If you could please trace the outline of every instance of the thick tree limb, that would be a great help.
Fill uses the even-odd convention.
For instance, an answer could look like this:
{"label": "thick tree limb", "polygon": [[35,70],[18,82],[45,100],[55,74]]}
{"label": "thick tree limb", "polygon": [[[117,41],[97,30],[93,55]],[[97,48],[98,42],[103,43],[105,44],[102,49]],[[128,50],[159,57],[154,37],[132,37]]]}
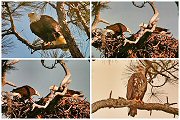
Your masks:
{"label": "thick tree limb", "polygon": [[127,39],[125,39],[124,44],[125,47],[126,43],[132,44],[136,44],[140,39],[146,32],[153,32],[157,26],[157,23],[159,19],[159,17],[158,19],[159,13],[155,5],[154,6],[154,1],[152,2],[148,2],[152,8],[154,13],[154,14],[150,20],[148,25],[145,24],[141,25],[140,26],[140,31],[136,34],[138,34],[138,36],[135,41],[131,41]]}
{"label": "thick tree limb", "polygon": [[102,108],[106,108],[107,107],[111,108],[111,107],[115,108],[119,108],[128,107],[134,105],[132,106],[136,106],[137,109],[142,110],[152,111],[153,110],[164,111],[164,112],[176,115],[178,115],[178,108],[174,108],[169,106],[170,105],[165,104],[155,103],[147,103],[141,104],[143,103],[138,103],[124,99],[125,98],[120,97],[119,99],[114,99],[112,98],[98,101],[92,104],[92,113],[94,113],[98,110]]}
{"label": "thick tree limb", "polygon": [[32,110],[37,107],[38,108],[46,108],[50,103],[57,95],[62,96],[64,96],[66,94],[68,87],[69,83],[70,85],[71,79],[70,81],[71,74],[70,70],[63,60],[57,60],[57,63],[61,64],[61,65],[63,68],[65,72],[65,76],[63,80],[61,82],[59,88],[64,91],[60,92],[57,92],[53,90],[54,91],[50,91],[52,92],[45,97],[45,98],[49,99],[47,100],[45,105],[39,105],[35,103],[34,102]]}
{"label": "thick tree limb", "polygon": [[45,109],[50,103],[57,95],[62,96],[66,94],[68,87],[68,86],[67,84],[65,88],[64,88],[63,92],[53,92],[55,91],[51,92],[48,96],[45,97],[48,98],[48,102],[47,100],[45,105],[39,105],[35,103],[33,103],[32,108],[33,111],[36,107],[39,108],[44,108]]}
{"label": "thick tree limb", "polygon": [[57,2],[57,6],[56,9],[58,17],[59,25],[60,23],[62,33],[67,42],[67,44],[68,44],[71,55],[75,58],[83,58],[83,56],[76,44],[75,40],[72,35],[69,28],[68,29],[68,25],[66,21],[66,13],[64,7],[64,2]]}
{"label": "thick tree limb", "polygon": [[65,72],[65,76],[61,83],[59,87],[62,87],[66,84],[70,84],[68,83],[72,80],[70,80],[71,74],[70,70],[67,66],[63,60],[58,60],[58,61],[61,65],[63,68]]}

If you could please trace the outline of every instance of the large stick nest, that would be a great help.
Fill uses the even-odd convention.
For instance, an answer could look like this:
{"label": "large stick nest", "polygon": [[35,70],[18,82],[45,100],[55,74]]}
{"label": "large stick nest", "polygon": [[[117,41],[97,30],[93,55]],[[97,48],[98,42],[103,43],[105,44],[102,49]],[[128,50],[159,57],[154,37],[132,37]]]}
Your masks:
{"label": "large stick nest", "polygon": [[[165,34],[150,32],[146,32],[140,39],[137,44],[131,44],[127,43],[124,47],[124,39],[120,38],[115,38],[111,36],[106,36],[106,47],[102,49],[102,44],[101,37],[97,37],[101,39],[99,39],[92,43],[93,46],[101,51],[102,55],[102,57],[111,58],[177,58],[178,56],[178,40],[168,33],[163,33]],[[128,40],[135,41],[135,36],[136,38],[137,33],[129,37]]]}
{"label": "large stick nest", "polygon": [[[3,101],[7,101],[2,103],[2,112],[5,117],[10,118],[90,118],[90,104],[86,100],[82,100],[71,97],[68,97],[56,96],[50,103],[46,108],[34,108],[36,109],[32,110],[32,102],[28,101],[26,103],[21,101],[21,100],[16,98],[10,99],[6,96],[3,96],[2,99]],[[42,98],[38,101],[34,103],[36,103],[40,105],[44,105],[45,104],[44,100],[45,102],[44,98]]]}

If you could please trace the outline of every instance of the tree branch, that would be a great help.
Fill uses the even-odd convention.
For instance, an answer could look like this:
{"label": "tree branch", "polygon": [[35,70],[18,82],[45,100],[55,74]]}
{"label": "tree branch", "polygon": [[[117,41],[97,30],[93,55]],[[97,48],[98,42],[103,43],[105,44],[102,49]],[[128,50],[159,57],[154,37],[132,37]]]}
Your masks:
{"label": "tree branch", "polygon": [[91,27],[92,31],[96,28],[100,21],[101,22],[102,22],[109,25],[109,24],[110,23],[105,20],[101,18],[100,17],[100,11],[102,7],[103,4],[107,4],[107,2],[98,2],[96,7],[94,8],[95,10],[95,16],[94,20],[92,24],[92,29]]}
{"label": "tree branch", "polygon": [[65,84],[69,84],[70,81],[71,83],[70,76],[71,78],[71,73],[69,68],[67,66],[63,60],[58,60],[58,64],[59,62],[63,68],[65,72],[65,76],[61,83],[59,87],[62,88]]}
{"label": "tree branch", "polygon": [[83,26],[88,37],[89,39],[90,37],[90,30],[89,26],[88,26],[86,21],[83,17],[81,12],[77,6],[75,9],[77,16],[81,22]]}
{"label": "tree branch", "polygon": [[169,105],[157,103],[147,103],[141,104],[143,103],[137,103],[133,101],[127,100],[121,97],[118,99],[114,99],[112,98],[98,101],[92,104],[92,113],[94,113],[98,110],[102,108],[106,108],[107,107],[112,108],[110,107],[117,108],[121,108],[125,107],[134,106],[138,109],[141,110],[146,110],[151,111],[153,110],[164,111],[164,112],[176,115],[178,115],[178,108],[174,108],[169,106]]}
{"label": "tree branch", "polygon": [[[159,17],[159,13],[155,5],[154,6],[154,1],[152,2],[148,2],[152,8],[154,13],[154,14],[150,20],[148,25],[147,25],[143,23],[140,24],[140,31],[136,34],[139,34],[136,36],[138,36],[135,41],[131,41],[125,38],[124,43],[124,47],[126,44],[127,43],[132,44],[136,44],[140,39],[146,32],[153,32],[155,29],[157,25],[158,19],[159,21],[158,15]],[[142,5],[143,7],[146,2],[143,2],[145,3]]]}
{"label": "tree branch", "polygon": [[68,25],[66,21],[66,15],[64,7],[64,2],[57,2],[57,6],[56,9],[58,17],[59,25],[60,23],[62,33],[67,42],[67,44],[68,44],[71,55],[75,58],[83,58],[83,56],[76,44],[75,40],[72,35],[69,28],[68,29]]}
{"label": "tree branch", "polygon": [[2,81],[2,86],[5,86],[7,84],[11,86],[15,87],[17,86],[13,83],[9,81],[7,81],[7,71],[8,67],[9,67],[19,62],[21,60],[15,60],[11,61],[6,61],[2,66],[2,77],[1,75],[2,79],[1,77]]}

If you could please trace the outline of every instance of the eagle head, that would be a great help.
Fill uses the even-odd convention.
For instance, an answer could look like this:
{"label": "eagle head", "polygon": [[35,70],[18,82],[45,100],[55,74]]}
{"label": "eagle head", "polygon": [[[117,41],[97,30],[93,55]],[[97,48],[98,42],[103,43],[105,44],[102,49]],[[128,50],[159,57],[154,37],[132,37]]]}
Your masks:
{"label": "eagle head", "polygon": [[28,14],[28,16],[30,20],[31,23],[35,22],[39,20],[40,20],[41,16],[33,12],[32,12]]}

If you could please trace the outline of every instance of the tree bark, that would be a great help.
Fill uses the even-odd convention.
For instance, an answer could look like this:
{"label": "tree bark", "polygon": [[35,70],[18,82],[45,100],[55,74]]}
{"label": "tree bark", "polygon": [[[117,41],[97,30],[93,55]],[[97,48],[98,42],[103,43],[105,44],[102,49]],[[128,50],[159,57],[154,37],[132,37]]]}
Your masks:
{"label": "tree bark", "polygon": [[57,7],[56,9],[58,17],[59,25],[60,23],[62,33],[67,42],[67,43],[69,47],[70,52],[72,56],[72,57],[77,58],[83,58],[83,56],[76,44],[75,40],[72,35],[69,28],[68,29],[68,25],[66,21],[66,15],[64,7],[64,2],[57,2]]}

